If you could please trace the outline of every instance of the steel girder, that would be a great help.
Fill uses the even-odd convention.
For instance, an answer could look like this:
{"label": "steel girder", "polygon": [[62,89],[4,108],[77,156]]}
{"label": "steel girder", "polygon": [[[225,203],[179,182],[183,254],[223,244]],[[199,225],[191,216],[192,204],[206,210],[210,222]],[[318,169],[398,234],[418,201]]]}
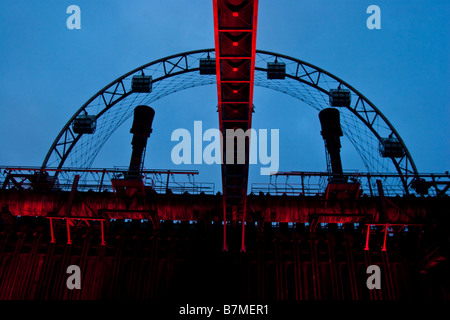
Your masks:
{"label": "steel girder", "polygon": [[[226,231],[227,221],[233,221],[242,220],[242,242],[241,251],[245,251],[244,239],[249,162],[249,151],[250,137],[245,138],[246,142],[244,149],[244,162],[240,161],[239,149],[237,140],[228,133],[237,130],[244,132],[251,128],[253,107],[253,95],[255,64],[256,40],[258,0],[231,1],[227,0],[213,0],[215,40],[216,68],[219,121],[220,129],[224,138],[222,148],[222,173],[224,224],[224,250],[227,250],[226,237]],[[230,158],[228,152],[234,155],[233,163],[228,163]]]}

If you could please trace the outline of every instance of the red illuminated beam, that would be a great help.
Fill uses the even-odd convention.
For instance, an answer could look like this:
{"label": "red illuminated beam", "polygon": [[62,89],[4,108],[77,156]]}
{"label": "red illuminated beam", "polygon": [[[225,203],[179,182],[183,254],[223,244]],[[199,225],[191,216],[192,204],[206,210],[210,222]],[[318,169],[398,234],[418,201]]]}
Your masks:
{"label": "red illuminated beam", "polygon": [[[213,0],[217,84],[218,101],[219,125],[222,134],[226,134],[226,129],[241,129],[245,131],[251,128],[253,105],[253,97],[255,62],[258,0]],[[223,246],[224,251],[228,251],[226,235],[227,221],[242,221],[242,234],[241,251],[245,251],[245,228],[247,193],[249,161],[249,141],[245,148],[245,164],[236,164],[222,163],[223,210],[223,219],[224,223]],[[248,83],[248,90],[233,90],[233,102],[225,98],[228,86],[235,86],[235,88]],[[224,108],[224,104],[238,111],[230,113]],[[222,144],[222,159],[226,158],[224,154],[226,144]],[[236,152],[236,150],[228,150],[228,152]]]}

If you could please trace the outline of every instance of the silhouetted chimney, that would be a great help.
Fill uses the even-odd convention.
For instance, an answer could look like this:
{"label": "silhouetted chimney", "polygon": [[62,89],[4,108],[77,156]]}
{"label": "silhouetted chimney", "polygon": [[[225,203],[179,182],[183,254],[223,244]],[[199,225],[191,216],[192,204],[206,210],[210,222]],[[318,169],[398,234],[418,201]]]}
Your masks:
{"label": "silhouetted chimney", "polygon": [[132,127],[130,131],[133,135],[132,144],[132,154],[129,167],[127,178],[132,179],[137,179],[141,178],[141,173],[143,166],[143,159],[147,142],[149,136],[152,131],[152,124],[155,113],[154,109],[148,106],[141,105],[134,108],[134,118]]}
{"label": "silhouetted chimney", "polygon": [[321,133],[325,142],[325,145],[329,155],[330,155],[331,168],[333,177],[333,180],[341,180],[343,172],[340,154],[340,150],[341,146],[340,141],[340,137],[343,135],[340,124],[340,114],[338,110],[334,108],[326,108],[319,112],[319,117],[321,124],[322,129]]}

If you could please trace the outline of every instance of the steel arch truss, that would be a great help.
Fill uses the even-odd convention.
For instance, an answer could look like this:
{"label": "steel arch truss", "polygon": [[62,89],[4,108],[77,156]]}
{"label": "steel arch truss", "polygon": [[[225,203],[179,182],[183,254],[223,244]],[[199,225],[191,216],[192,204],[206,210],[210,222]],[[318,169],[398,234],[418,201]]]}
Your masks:
{"label": "steel arch truss", "polygon": [[[267,63],[273,62],[286,63],[285,79],[279,80],[266,80],[257,77],[262,81],[255,81],[255,85],[273,89],[292,96],[301,100],[318,110],[329,107],[329,97],[331,89],[348,89],[351,94],[351,104],[347,107],[342,107],[341,112],[344,132],[362,158],[368,172],[389,172],[388,165],[382,164],[383,160],[379,153],[379,145],[383,138],[392,137],[398,140],[404,151],[404,155],[398,158],[392,157],[387,159],[395,168],[401,178],[401,183],[405,193],[408,194],[412,183],[417,176],[418,172],[413,160],[404,142],[394,127],[375,105],[362,94],[349,84],[328,72],[309,63],[288,56],[266,51],[259,50],[256,71],[267,72]],[[363,136],[371,136],[372,142],[362,142],[368,138]],[[309,87],[315,89],[315,93],[310,92]]]}
{"label": "steel arch truss", "polygon": [[[200,82],[195,79],[191,81],[183,81],[185,85],[178,83],[174,85],[166,79],[199,70],[198,62],[200,58],[205,57],[214,52],[214,49],[187,52],[167,57],[151,62],[127,73],[112,82],[98,92],[83,105],[70,119],[58,135],[46,156],[42,168],[52,166],[60,168],[66,163],[72,152],[80,153],[68,162],[70,167],[90,168],[99,150],[110,136],[131,114],[127,113],[119,115],[111,111],[127,98],[132,98],[130,105],[146,100],[150,96],[152,100],[156,100],[171,93],[191,87],[216,83],[212,77],[203,77]],[[72,126],[76,117],[85,114],[95,115],[97,122],[97,129],[94,135],[78,134],[74,133]],[[131,83],[133,75],[148,75],[152,76],[153,91],[148,94],[132,92]],[[87,141],[85,148],[78,147],[84,136]]]}
{"label": "steel arch truss", "polygon": [[[209,57],[215,60],[215,48],[187,52],[170,56],[151,62],[133,70],[115,80],[98,92],[90,99],[73,115],[60,132],[49,150],[41,168],[60,168],[64,167],[79,168],[90,168],[99,151],[115,130],[123,124],[132,114],[134,107],[140,104],[151,104],[155,101],[175,92],[194,87],[217,84],[215,74],[201,74],[199,66],[200,60]],[[390,182],[385,185],[401,187],[404,193],[408,194],[412,182],[418,173],[410,153],[397,131],[382,113],[363,95],[344,81],[324,70],[306,62],[280,54],[266,51],[256,50],[255,86],[264,87],[295,97],[317,110],[329,107],[329,90],[338,88],[351,90],[351,105],[341,108],[342,129],[361,157],[368,172],[377,173],[398,172],[400,179],[394,183]],[[381,139],[394,136],[401,144],[405,152],[401,158],[382,158],[378,150]],[[76,134],[72,128],[75,119],[83,114],[94,115],[97,122],[96,131],[92,134]],[[131,87],[132,76],[145,74],[152,77],[152,91],[148,93],[134,92]],[[268,63],[276,62],[285,64],[285,79],[267,79]]]}

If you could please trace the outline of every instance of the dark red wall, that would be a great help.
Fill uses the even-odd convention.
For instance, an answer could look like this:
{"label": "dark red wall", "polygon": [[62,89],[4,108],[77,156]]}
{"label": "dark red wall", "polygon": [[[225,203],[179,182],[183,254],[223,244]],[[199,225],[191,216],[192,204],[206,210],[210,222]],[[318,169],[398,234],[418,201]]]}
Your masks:
{"label": "dark red wall", "polygon": [[[170,221],[162,222],[158,231],[154,231],[150,223],[116,221],[106,225],[105,235],[107,246],[100,246],[99,229],[95,226],[72,227],[72,244],[68,246],[64,224],[55,224],[55,244],[50,243],[48,218],[19,218],[12,224],[0,223],[0,299],[176,299],[180,300],[197,299],[221,301],[227,298],[276,300],[409,299],[450,299],[448,262],[443,261],[425,271],[422,260],[427,234],[412,230],[388,238],[388,252],[381,252],[382,233],[372,236],[369,251],[364,251],[365,238],[363,231],[349,224],[340,229],[333,225],[318,229],[312,234],[302,223],[291,229],[285,224],[275,228],[268,224],[247,228],[247,253],[239,253],[241,227],[229,227],[229,252],[222,252],[222,227],[220,223],[214,225],[209,222],[194,224],[174,224]],[[366,267],[372,263],[380,266],[382,279],[381,290],[369,290],[366,286]],[[81,267],[81,290],[67,290],[66,285],[66,269],[71,263]]]}

